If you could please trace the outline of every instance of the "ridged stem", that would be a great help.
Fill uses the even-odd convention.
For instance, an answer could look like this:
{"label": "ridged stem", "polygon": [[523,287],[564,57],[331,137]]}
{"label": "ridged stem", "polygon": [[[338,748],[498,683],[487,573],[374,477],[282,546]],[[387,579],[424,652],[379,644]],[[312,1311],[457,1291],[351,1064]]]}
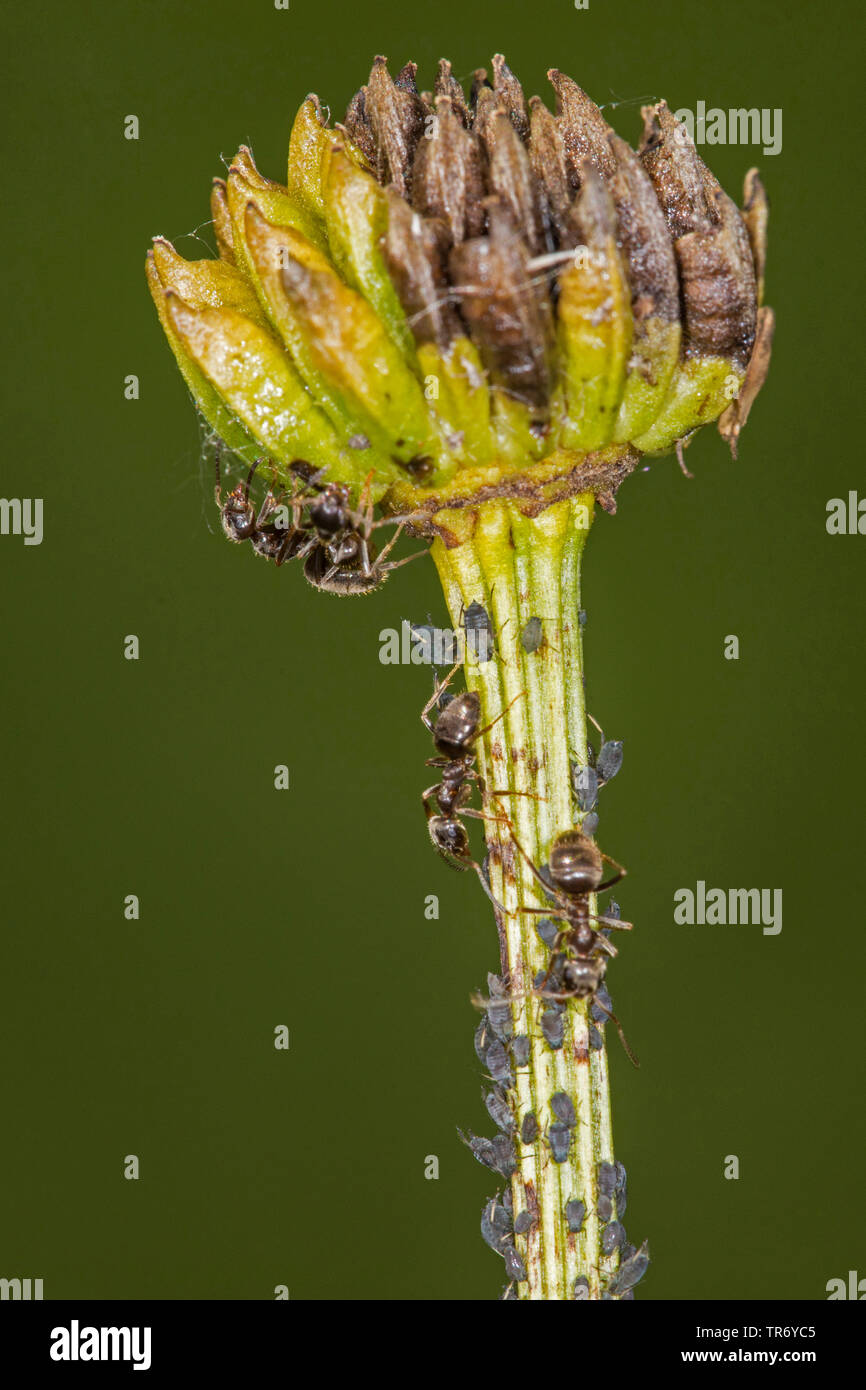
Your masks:
{"label": "ridged stem", "polygon": [[[488,501],[460,519],[461,542],[449,549],[438,539],[432,548],[455,629],[471,603],[481,603],[492,619],[496,640],[494,659],[479,663],[467,649],[465,683],[481,695],[484,725],[508,710],[475,745],[480,771],[489,790],[511,789],[532,794],[498,798],[499,811],[506,810],[521,846],[537,866],[546,864],[553,835],[582,821],[572,790],[571,761],[588,762],[581,626],[579,620],[581,559],[593,512],[592,494],[581,494],[528,518],[513,501]],[[598,1300],[618,1264],[618,1254],[603,1256],[598,1208],[598,1164],[614,1162],[606,1053],[590,1047],[588,1002],[570,1000],[563,1016],[563,1047],[551,1047],[539,1024],[546,1002],[532,991],[538,972],[547,970],[550,952],[537,932],[539,917],[519,912],[522,906],[546,906],[543,893],[516,847],[508,823],[486,822],[491,890],[508,911],[498,915],[502,973],[511,997],[514,1034],[529,1037],[529,1064],[513,1067],[515,1085],[509,1097],[514,1113],[517,1170],[512,1179],[514,1215],[528,1209],[536,1219],[529,1232],[514,1238],[528,1277],[515,1285],[518,1298],[534,1300],[573,1299],[576,1279],[584,1277],[589,1287],[583,1296]],[[556,1118],[550,1100],[559,1091],[572,1098],[577,1121],[565,1162],[556,1162],[547,1135]],[[532,616],[542,620],[543,642],[538,651],[526,652],[520,638],[526,624]],[[586,1213],[580,1233],[570,1232],[565,1207],[572,1200],[584,1203]],[[522,1124],[529,1111],[537,1117],[539,1133],[535,1142],[523,1143]],[[497,815],[497,801],[490,801],[488,813]]]}

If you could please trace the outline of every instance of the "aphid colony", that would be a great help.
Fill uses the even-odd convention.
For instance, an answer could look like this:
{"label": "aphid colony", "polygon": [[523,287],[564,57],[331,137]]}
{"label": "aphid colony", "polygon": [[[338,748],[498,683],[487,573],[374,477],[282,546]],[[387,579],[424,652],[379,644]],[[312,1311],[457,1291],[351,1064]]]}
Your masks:
{"label": "aphid colony", "polygon": [[[543,1006],[539,1029],[546,1045],[555,1051],[563,1046],[563,1016],[570,1000],[588,1000],[590,1048],[604,1046],[596,1024],[613,1021],[628,1056],[637,1066],[604,984],[607,965],[618,951],[609,939],[612,931],[632,929],[612,899],[603,913],[591,911],[591,899],[618,883],[626,871],[598,848],[588,831],[598,824],[593,811],[600,786],[617,774],[622,762],[622,743],[602,741],[599,756],[590,753],[590,778],[577,776],[586,770],[573,764],[574,796],[583,817],[581,827],[565,827],[552,838],[547,866],[536,865],[517,837],[512,822],[500,807],[499,798],[536,793],[488,789],[476,766],[475,744],[507,713],[509,706],[482,728],[480,696],[472,690],[453,697],[447,690],[456,672],[456,665],[444,680],[435,680],[433,693],[420,714],[432,737],[437,754],[426,763],[440,772],[441,781],[423,791],[422,798],[432,844],[452,869],[472,869],[497,911],[507,911],[493,896],[484,868],[472,855],[464,817],[507,824],[509,837],[547,901],[546,906],[520,905],[516,913],[539,917],[538,935],[549,951],[547,965],[534,979],[532,993]],[[517,1114],[514,1072],[530,1062],[531,1039],[514,1031],[509,981],[490,973],[487,999],[475,998],[486,1013],[475,1034],[475,1049],[492,1085],[483,1102],[498,1132],[491,1139],[469,1133],[461,1136],[479,1162],[509,1181],[517,1170],[517,1147],[543,1143],[549,1161],[561,1166],[570,1158],[577,1116],[573,1099],[563,1090],[550,1097],[550,1115]],[[602,1298],[630,1300],[650,1261],[645,1242],[638,1250],[628,1243],[621,1219],[626,1208],[626,1174],[622,1163],[598,1163],[595,1202],[603,1256],[619,1255],[619,1266],[603,1288]],[[530,1231],[538,1218],[531,1208],[516,1213],[511,1189],[487,1202],[480,1225],[485,1242],[504,1259],[509,1282],[502,1297],[516,1298],[514,1286],[527,1278],[524,1260],[513,1239]],[[586,1206],[583,1194],[570,1197],[563,1210],[568,1232],[577,1236],[583,1228]],[[522,648],[529,656],[542,646],[541,634],[533,628]],[[577,1279],[572,1297],[588,1298],[588,1281]],[[468,804],[477,789],[481,808]]]}
{"label": "aphid colony", "polygon": [[[368,484],[362,491],[357,508],[352,506],[350,488],[327,480],[301,459],[290,464],[291,485],[277,490],[274,476],[260,507],[251,498],[252,481],[265,459],[255,460],[244,483],[235,486],[223,501],[219,451],[216,458],[215,498],[226,537],[236,543],[249,541],[257,554],[274,561],[277,567],[292,559],[303,560],[304,576],[318,590],[344,596],[369,593],[381,586],[393,570],[424,554],[423,550],[396,562],[388,559],[409,516],[374,519]],[[381,551],[377,551],[371,535],[378,527],[394,525],[394,533]]]}

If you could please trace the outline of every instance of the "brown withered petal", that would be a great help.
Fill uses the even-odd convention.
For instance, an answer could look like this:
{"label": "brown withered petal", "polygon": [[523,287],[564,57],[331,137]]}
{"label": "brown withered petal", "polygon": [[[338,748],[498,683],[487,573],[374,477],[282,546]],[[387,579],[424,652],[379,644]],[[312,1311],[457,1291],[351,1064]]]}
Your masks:
{"label": "brown withered petal", "polygon": [[412,202],[415,209],[426,216],[441,218],[448,226],[452,243],[456,244],[483,231],[484,217],[482,202],[485,191],[483,175],[483,153],[477,136],[464,127],[459,117],[454,114],[448,95],[440,95],[435,100],[436,122],[431,131],[431,138],[422,137],[417,144],[412,175]]}
{"label": "brown withered petal", "polygon": [[407,196],[409,191],[409,178],[416,144],[424,128],[425,108],[417,95],[395,86],[383,57],[377,57],[370,75],[365,100],[365,114],[371,128],[375,143],[374,167],[380,182],[392,184],[402,196]]}
{"label": "brown withered petal", "polygon": [[487,207],[489,234],[463,242],[451,251],[449,263],[452,282],[460,297],[461,311],[492,380],[514,398],[541,412],[546,407],[550,382],[551,307],[544,284],[533,281],[528,268],[528,254],[506,208],[496,198],[490,198]]}
{"label": "brown withered petal", "polygon": [[665,216],[669,231],[674,238],[710,227],[712,213],[706,197],[704,178],[705,168],[684,126],[674,118],[665,101],[661,101],[655,106],[642,108],[644,131],[639,154],[644,167],[648,173]]}
{"label": "brown withered petal", "polygon": [[541,194],[543,212],[546,224],[553,229],[558,244],[567,246],[568,213],[573,199],[573,191],[568,175],[563,135],[553,116],[538,96],[530,99],[530,118],[529,153],[531,168]]}
{"label": "brown withered petal", "polygon": [[762,305],[767,245],[767,229],[769,206],[765,189],[757,170],[753,168],[746,173],[744,184],[744,203],[742,215],[749,238],[755,270],[757,286],[757,303]]}
{"label": "brown withered petal", "polygon": [[444,224],[424,218],[393,191],[388,190],[389,218],[383,249],[389,272],[418,343],[435,342],[443,351],[460,334],[461,328],[445,270],[443,250],[448,241],[448,231]]}
{"label": "brown withered petal", "polygon": [[674,248],[679,266],[685,335],[684,342],[687,355],[731,356],[742,368],[747,364],[754,343],[756,322],[756,286],[751,251],[739,211],[730,199],[720,189],[715,199],[716,224],[707,231],[694,231],[677,239]]}
{"label": "brown withered petal", "polygon": [[592,162],[588,159],[583,161],[578,170],[581,188],[569,214],[569,221],[574,230],[575,245],[585,245],[591,250],[601,250],[606,244],[608,239],[616,235],[616,217],[614,203],[605,181]]}
{"label": "brown withered petal", "polygon": [[764,383],[768,374],[775,324],[775,317],[772,309],[765,306],[758,310],[755,343],[742,385],[737,396],[719,418],[718,431],[729,445],[733,459],[737,458],[739,435],[747,420],[753,403]]}
{"label": "brown withered petal", "polygon": [[494,76],[493,85],[500,104],[506,111],[518,136],[525,142],[529,135],[530,123],[526,100],[520,83],[506,62],[502,54],[494,55],[492,62]]}
{"label": "brown withered petal", "polygon": [[411,61],[406,63],[394,79],[394,86],[401,90],[417,96],[418,92],[416,77],[418,64]]}
{"label": "brown withered petal", "polygon": [[651,182],[634,151],[619,136],[611,135],[610,146],[616,161],[616,170],[609,184],[617,215],[617,240],[626,262],[632,298],[632,310],[636,319],[654,314],[673,323],[679,316],[679,286],[676,261],[666,223]]}
{"label": "brown withered petal", "polygon": [[486,142],[489,127],[491,122],[501,109],[498,98],[490,85],[479,89],[474,107],[473,128],[482,140]]}
{"label": "brown withered petal", "polygon": [[485,90],[492,90],[492,85],[489,80],[486,69],[479,68],[474,71],[470,94],[470,104],[473,111],[475,110],[481,92]]}
{"label": "brown withered petal", "polygon": [[510,212],[513,225],[520,230],[531,252],[538,255],[543,246],[543,230],[542,211],[528,153],[507,114],[501,110],[494,114],[487,127],[485,142],[488,153],[488,184],[491,194],[497,195]]}
{"label": "brown withered petal", "polygon": [[377,171],[377,155],[375,138],[366,116],[366,105],[367,87],[362,87],[354,96],[347,109],[343,125],[352,142],[361,150],[373,169]]}
{"label": "brown withered petal", "polygon": [[462,87],[452,75],[452,67],[450,61],[442,58],[439,63],[437,76],[434,87],[434,99],[441,96],[448,97],[452,112],[459,118],[464,126],[468,127],[471,123],[471,116]]}
{"label": "brown withered petal", "polygon": [[551,69],[547,74],[556,95],[556,122],[562,133],[570,177],[575,187],[579,184],[579,172],[581,164],[588,159],[600,173],[611,177],[616,167],[607,139],[611,129],[597,106],[575,82],[557,69]]}

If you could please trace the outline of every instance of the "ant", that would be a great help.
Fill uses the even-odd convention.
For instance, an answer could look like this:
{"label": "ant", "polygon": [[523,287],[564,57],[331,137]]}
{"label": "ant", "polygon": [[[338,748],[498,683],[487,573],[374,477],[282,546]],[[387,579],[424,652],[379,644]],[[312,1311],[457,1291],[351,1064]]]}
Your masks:
{"label": "ant", "polygon": [[[377,521],[373,521],[373,504],[368,495],[372,472],[366,479],[357,510],[349,506],[350,490],[345,484],[320,483],[321,473],[309,473],[309,466],[300,461],[291,466],[309,488],[316,490],[318,494],[309,504],[309,540],[295,553],[305,558],[304,573],[309,583],[320,590],[345,596],[371,592],[379,587],[393,570],[426,553],[419,551],[401,560],[385,563],[410,516],[384,517]],[[396,525],[396,531],[381,552],[377,552],[371,540],[373,530],[386,525]]]}
{"label": "ant", "polygon": [[[475,768],[475,755],[471,750],[475,742],[499,721],[525,692],[520,692],[498,716],[483,728],[479,728],[481,713],[480,697],[476,691],[467,691],[442,703],[442,697],[459,666],[459,661],[442,682],[436,680],[433,694],[421,712],[421,720],[432,735],[438,756],[427,760],[425,765],[442,770],[442,781],[424,790],[422,797],[431,842],[448,865],[457,870],[474,869],[486,894],[495,907],[504,912],[504,907],[494,898],[480,864],[472,858],[466,829],[462,822],[463,817],[511,823],[506,816],[493,816],[466,806],[474,783],[478,785],[484,805],[488,803],[490,796],[537,795],[509,790],[487,793],[484,781]],[[429,715],[434,705],[439,709],[435,722]]]}
{"label": "ant", "polygon": [[260,458],[253,462],[245,483],[236,485],[223,503],[220,468],[220,454],[218,450],[215,460],[215,499],[220,512],[223,529],[228,539],[236,543],[250,540],[257,554],[274,560],[277,566],[299,554],[307,532],[301,524],[297,496],[292,497],[295,513],[294,524],[291,528],[280,524],[280,519],[271,519],[281,511],[286,492],[276,496],[271,485],[258,512],[250,497],[250,490],[255,473],[264,460]]}
{"label": "ant", "polygon": [[[639,1064],[626,1039],[620,1021],[598,998],[598,992],[604,978],[609,958],[619,953],[605,935],[590,925],[591,920],[602,922],[607,929],[631,930],[633,924],[613,917],[598,916],[589,912],[589,895],[607,891],[625,876],[627,870],[597,848],[593,840],[576,828],[560,832],[552,842],[549,863],[550,881],[546,880],[516,838],[512,825],[511,837],[531,871],[548,896],[554,899],[555,907],[522,907],[520,912],[557,918],[565,923],[556,936],[547,972],[537,989],[537,993],[552,1000],[591,999],[615,1025],[626,1053],[635,1066]],[[604,861],[617,871],[604,882]]]}

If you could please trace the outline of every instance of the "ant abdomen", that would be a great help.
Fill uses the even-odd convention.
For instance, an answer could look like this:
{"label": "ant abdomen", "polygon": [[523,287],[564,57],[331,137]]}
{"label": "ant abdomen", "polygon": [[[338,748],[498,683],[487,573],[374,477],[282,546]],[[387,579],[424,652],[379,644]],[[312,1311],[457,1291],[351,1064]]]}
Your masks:
{"label": "ant abdomen", "polygon": [[480,697],[476,691],[463,693],[451,700],[438,716],[433,733],[435,745],[438,751],[447,757],[458,760],[465,756],[467,745],[473,741],[477,733],[480,716]]}
{"label": "ant abdomen", "polygon": [[556,837],[551,848],[549,863],[549,871],[554,884],[565,893],[572,895],[591,893],[598,888],[603,876],[603,864],[601,856],[595,844],[578,830],[570,830],[562,833]]}

